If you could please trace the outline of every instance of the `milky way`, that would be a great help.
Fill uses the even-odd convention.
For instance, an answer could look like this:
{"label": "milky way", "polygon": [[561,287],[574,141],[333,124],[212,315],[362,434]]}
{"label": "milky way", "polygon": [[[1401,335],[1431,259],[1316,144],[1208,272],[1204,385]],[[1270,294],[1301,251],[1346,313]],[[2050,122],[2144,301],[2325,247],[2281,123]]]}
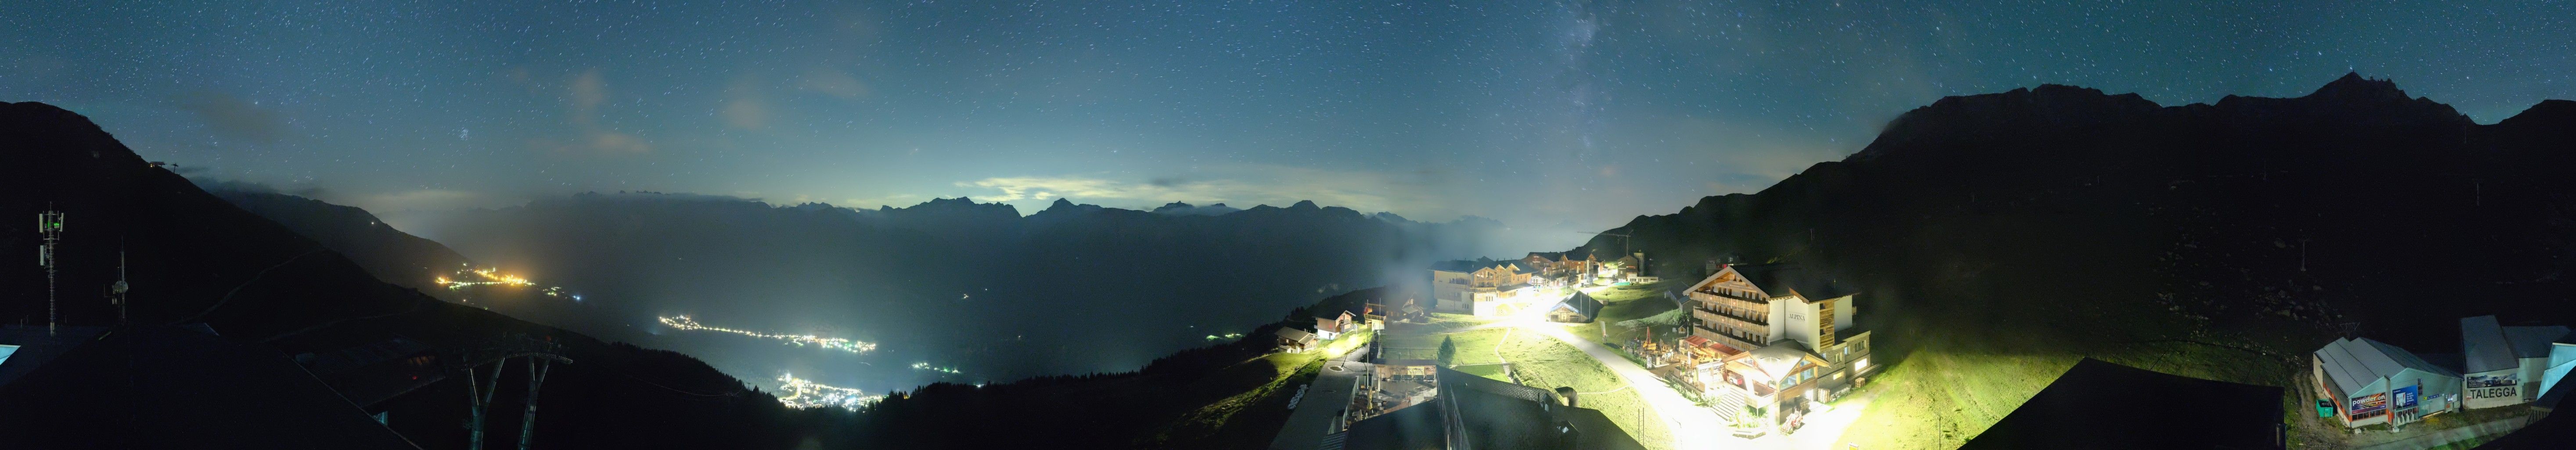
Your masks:
{"label": "milky way", "polygon": [[2059,82],[2136,93],[2166,104],[2212,101],[2226,94],[2295,96],[2349,71],[2390,79],[2490,123],[2544,98],[2576,98],[2576,13],[2567,2],[2269,2],[2245,6],[2206,2],[1500,2],[1159,2],[771,2],[731,5],[622,1],[0,2],[0,99],[50,101],[90,115],[150,159],[176,162],[196,176],[266,183],[388,213],[495,205],[580,191],[657,190],[869,207],[964,195],[1036,209],[1056,197],[1125,208],[1176,202],[1283,205],[1301,199],[1435,220],[1469,214],[1495,217],[1534,233],[1529,248],[1561,248],[1637,214],[1667,213],[1704,195],[1757,190],[1808,165],[1857,151],[1888,118],[1938,98]]}

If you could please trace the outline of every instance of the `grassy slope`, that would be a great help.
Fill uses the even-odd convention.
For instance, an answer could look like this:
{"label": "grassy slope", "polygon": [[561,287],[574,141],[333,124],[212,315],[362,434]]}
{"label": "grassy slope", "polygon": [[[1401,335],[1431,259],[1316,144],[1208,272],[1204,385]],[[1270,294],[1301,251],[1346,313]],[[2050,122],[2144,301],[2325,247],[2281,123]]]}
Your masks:
{"label": "grassy slope", "polygon": [[[1501,328],[1491,328],[1411,336],[1390,336],[1382,345],[1390,359],[1433,358],[1443,338],[1453,339],[1459,351],[1452,363],[1457,371],[1508,381],[1500,363],[1510,362],[1519,370],[1525,385],[1544,388],[1571,387],[1580,393],[1579,400],[1585,407],[1600,410],[1636,439],[1652,449],[1667,450],[1672,440],[1662,419],[1646,406],[1641,398],[1605,366],[1571,346],[1532,331]],[[1473,317],[1443,314],[1432,325],[1440,329],[1455,330],[1490,323]]]}

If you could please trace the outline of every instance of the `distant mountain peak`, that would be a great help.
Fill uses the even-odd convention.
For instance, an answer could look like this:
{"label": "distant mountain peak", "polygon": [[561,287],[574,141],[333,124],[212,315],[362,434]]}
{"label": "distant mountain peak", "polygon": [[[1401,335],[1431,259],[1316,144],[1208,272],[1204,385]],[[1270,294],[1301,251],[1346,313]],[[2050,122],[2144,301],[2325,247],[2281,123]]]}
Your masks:
{"label": "distant mountain peak", "polygon": [[2409,99],[2406,93],[2397,87],[2393,80],[2385,79],[2374,80],[2363,77],[2356,72],[2349,73],[2321,87],[2307,96],[2308,98],[2379,101],[2403,101]]}
{"label": "distant mountain peak", "polygon": [[1230,207],[1222,203],[1217,203],[1205,206],[1196,206],[1188,203],[1175,201],[1149,211],[1156,214],[1173,215],[1202,215],[1211,216],[1222,215],[1242,210]]}

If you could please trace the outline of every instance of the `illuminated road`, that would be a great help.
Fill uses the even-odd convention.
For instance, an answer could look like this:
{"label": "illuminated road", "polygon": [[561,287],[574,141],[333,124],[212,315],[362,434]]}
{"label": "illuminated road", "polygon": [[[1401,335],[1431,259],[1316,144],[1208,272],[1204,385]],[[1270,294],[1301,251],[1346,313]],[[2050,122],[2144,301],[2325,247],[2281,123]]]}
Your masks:
{"label": "illuminated road", "polygon": [[1719,417],[1712,411],[1693,403],[1644,368],[1601,345],[1572,335],[1560,327],[1543,324],[1534,324],[1525,328],[1553,337],[1580,350],[1602,363],[1638,392],[1640,396],[1665,422],[1666,427],[1675,440],[1673,448],[1685,450],[1715,449],[1726,443],[1743,441],[1719,433],[1723,428]]}

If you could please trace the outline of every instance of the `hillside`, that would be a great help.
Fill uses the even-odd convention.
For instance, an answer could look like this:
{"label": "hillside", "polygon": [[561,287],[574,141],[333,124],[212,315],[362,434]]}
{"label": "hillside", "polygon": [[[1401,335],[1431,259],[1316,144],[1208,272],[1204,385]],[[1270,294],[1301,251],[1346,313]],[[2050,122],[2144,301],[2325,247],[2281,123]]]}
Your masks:
{"label": "hillside", "polygon": [[[1062,202],[1024,216],[1010,205],[943,198],[904,208],[852,209],[823,204],[773,205],[746,198],[622,191],[541,198],[520,206],[459,212],[428,228],[439,241],[478,261],[586,293],[587,304],[494,302],[495,311],[695,355],[745,379],[788,371],[832,377],[872,390],[900,389],[940,381],[972,383],[1056,374],[1129,371],[1171,352],[1204,345],[1204,336],[1243,332],[1277,319],[1276,314],[1337,293],[1390,283],[1425,282],[1416,269],[1438,258],[1467,256],[1497,224],[1479,218],[1431,224],[1306,202],[1242,209],[1174,205],[1159,213]],[[654,317],[678,314],[726,327],[818,333],[880,343],[877,353],[860,357],[827,357],[785,346],[752,346],[699,334],[655,334]],[[942,375],[902,367],[920,361],[961,368],[963,375]]]}
{"label": "hillside", "polygon": [[[308,353],[329,353],[402,338],[444,351],[475,348],[504,340],[538,340],[558,344],[575,363],[556,366],[546,383],[536,437],[538,447],[704,448],[784,448],[801,440],[794,427],[811,416],[783,409],[775,399],[684,355],[614,343],[437,300],[405,287],[378,281],[361,264],[291,230],[211,196],[177,175],[147,163],[85,117],[40,103],[0,103],[0,147],[11,164],[0,165],[0,211],[25,218],[51,207],[67,213],[60,255],[61,317],[67,325],[105,327],[115,337],[118,312],[99,294],[117,278],[120,254],[127,263],[132,290],[129,321],[137,336],[171,336],[168,325],[202,324],[219,338],[205,343],[272,360]],[[1,389],[0,436],[27,447],[66,447],[79,445],[174,446],[251,441],[257,436],[228,436],[263,428],[207,426],[212,434],[174,435],[137,415],[146,408],[172,415],[198,402],[249,396],[198,396],[118,400],[118,391],[65,397],[72,374],[108,368],[67,360],[47,365]],[[464,385],[452,377],[381,403],[392,429],[423,449],[463,447]],[[0,317],[42,327],[46,317],[46,274],[33,264],[13,264],[0,269]],[[30,221],[13,220],[0,227],[0,246],[15,254],[33,254],[39,241]],[[495,420],[488,432],[505,439],[517,437],[517,420]],[[505,389],[494,402],[515,405],[519,389]],[[500,378],[503,386],[527,381],[516,375]]]}
{"label": "hillside", "polygon": [[[1285,403],[1297,384],[1313,376],[1320,354],[1271,354],[1268,333],[1290,323],[1308,324],[1317,311],[1355,310],[1369,301],[1381,301],[1394,290],[1376,288],[1340,293],[1290,311],[1284,319],[1247,330],[1251,338],[1228,340],[1163,356],[1135,371],[1045,376],[984,384],[938,383],[909,388],[878,405],[856,413],[823,410],[808,412],[808,419],[787,424],[828,447],[985,448],[1260,448],[1285,418]],[[395,268],[418,266],[423,255],[434,257],[443,253],[384,243],[417,239],[366,220],[364,211],[283,194],[227,191],[217,195],[290,226],[316,234],[355,237],[323,243],[358,260],[385,261]],[[980,428],[946,426],[963,422],[996,422],[1022,424],[1007,434]],[[991,207],[958,200],[935,202],[930,208],[954,205],[966,210]],[[500,310],[516,307],[501,301]]]}
{"label": "hillside", "polygon": [[[1856,429],[1894,429],[1856,441],[1864,448],[1951,448],[1991,424],[2083,356],[2167,372],[2271,386],[2300,386],[2305,354],[2337,334],[2339,324],[2356,323],[2362,335],[2432,352],[2455,347],[2457,317],[2499,313],[2508,322],[2576,323],[2567,271],[2576,261],[2576,177],[2576,102],[2550,100],[2494,125],[2479,125],[2438,102],[2408,97],[2392,83],[2349,75],[2298,98],[2228,97],[2214,103],[2166,107],[2129,95],[2058,85],[1941,100],[1895,119],[1873,143],[1842,161],[1819,163],[1758,193],[1710,196],[1675,214],[1638,217],[1622,228],[1664,277],[1694,277],[1706,262],[1797,261],[1821,267],[1865,286],[1861,322],[1877,330],[1880,360],[1897,362],[1879,379],[1895,384]],[[1616,254],[1620,241],[1603,237],[1577,250]]]}
{"label": "hillside", "polygon": [[432,281],[437,277],[449,274],[471,261],[441,244],[397,230],[363,209],[275,192],[233,189],[209,189],[208,192],[244,210],[282,225],[294,232],[342,254],[381,280],[434,295],[446,291]]}

